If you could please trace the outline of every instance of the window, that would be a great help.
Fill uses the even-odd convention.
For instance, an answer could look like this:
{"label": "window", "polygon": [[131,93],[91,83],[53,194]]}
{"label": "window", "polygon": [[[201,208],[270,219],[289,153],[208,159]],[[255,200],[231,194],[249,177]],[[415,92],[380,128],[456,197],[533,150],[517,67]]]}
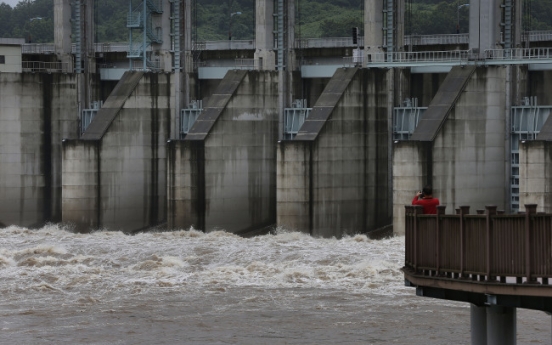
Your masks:
{"label": "window", "polygon": [[0,55],[0,64],[5,64],[5,56],[4,55]]}

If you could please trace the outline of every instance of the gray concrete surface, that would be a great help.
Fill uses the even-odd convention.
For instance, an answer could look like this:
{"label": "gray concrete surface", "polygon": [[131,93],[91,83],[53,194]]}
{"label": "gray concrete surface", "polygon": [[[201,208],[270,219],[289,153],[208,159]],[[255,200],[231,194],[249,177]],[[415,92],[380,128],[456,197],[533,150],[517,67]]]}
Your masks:
{"label": "gray concrete surface", "polygon": [[[171,109],[171,74],[159,74],[127,73],[105,103],[105,109],[96,116],[81,140],[65,142],[63,147],[65,160],[63,164],[63,221],[73,223],[78,231],[86,231],[105,227],[113,230],[134,231],[153,226],[166,221],[166,142],[169,136],[169,125]],[[74,159],[81,156],[97,161]]]}
{"label": "gray concrete surface", "polygon": [[55,74],[38,74],[0,73],[1,108],[0,113],[0,223],[7,225],[13,224],[21,226],[40,226],[46,222],[61,220],[61,139],[77,133],[76,115],[78,111],[75,83],[76,79],[75,75]]}
{"label": "gray concrete surface", "polygon": [[[447,205],[446,213],[453,213],[459,206],[470,205],[473,213],[477,209],[483,209],[487,205],[497,205],[499,210],[505,210],[508,206],[507,189],[509,185],[509,176],[508,119],[509,113],[506,100],[506,69],[501,67],[493,68],[476,68],[464,88],[455,88],[458,97],[448,97],[450,113],[437,132],[434,140],[415,141],[395,143],[393,173],[394,187],[393,199],[394,207],[394,232],[398,234],[404,233],[404,205],[410,204],[415,192],[427,184],[432,184],[434,191],[434,196],[440,199],[441,204]],[[440,87],[450,91],[450,85],[444,82]]]}
{"label": "gray concrete surface", "polygon": [[519,144],[519,163],[520,167],[519,172],[519,202],[520,206],[527,204],[537,204],[537,212],[552,212],[552,195],[551,191],[552,171],[552,142],[539,140],[537,141],[526,141]]}
{"label": "gray concrete surface", "polygon": [[277,109],[278,93],[277,72],[229,71],[208,101],[199,117],[184,140],[170,143],[169,187],[168,226],[172,228],[187,228],[191,226],[207,231],[222,229],[230,232],[241,233],[275,223],[276,177],[275,146],[278,136],[278,114]]}
{"label": "gray concrete surface", "polygon": [[383,70],[339,69],[332,78],[294,140],[280,142],[278,151],[277,212],[277,225],[289,229],[306,232],[323,237],[340,236],[366,232],[383,227],[391,223],[391,211],[388,207],[390,187],[388,183],[388,162],[387,99],[390,95],[386,92],[387,72]]}

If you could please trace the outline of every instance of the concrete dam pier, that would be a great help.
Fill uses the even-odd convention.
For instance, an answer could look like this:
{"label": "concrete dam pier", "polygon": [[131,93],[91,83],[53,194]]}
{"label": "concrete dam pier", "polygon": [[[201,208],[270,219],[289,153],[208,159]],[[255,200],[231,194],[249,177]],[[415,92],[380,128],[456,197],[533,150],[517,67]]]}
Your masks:
{"label": "concrete dam pier", "polygon": [[237,233],[242,233],[275,224],[276,212],[276,143],[278,139],[278,75],[274,72],[240,71],[229,71],[210,97],[201,113],[183,140],[170,140],[168,144],[168,211],[167,216],[169,228],[193,228],[205,230],[223,229]]}
{"label": "concrete dam pier", "polygon": [[[71,10],[71,3],[56,0],[56,21],[59,34],[53,47],[30,45],[16,39],[0,39],[0,52],[7,64],[0,64],[0,226],[38,227],[48,222],[64,222],[80,232],[105,229],[135,232],[158,226],[175,229],[225,230],[239,235],[274,226],[326,237],[391,230],[398,235],[404,233],[404,205],[410,204],[415,192],[428,183],[450,213],[467,203],[478,210],[490,204],[508,212],[517,213],[525,203],[535,203],[550,213],[549,178],[552,97],[547,91],[552,80],[552,32],[522,32],[520,24],[521,5],[508,5],[511,12],[487,13],[477,0],[470,1],[470,34],[411,37],[403,33],[404,2],[386,0],[387,9],[367,1],[363,37],[333,38],[305,40],[294,36],[294,0],[256,1],[256,37],[254,41],[193,42],[190,1],[160,1],[148,7],[145,16],[161,28],[157,38],[137,21],[126,24],[133,37],[142,35],[148,47],[95,45],[90,34],[93,5]],[[512,30],[504,34],[500,30],[505,19]],[[113,62],[109,68],[96,63],[101,59]],[[71,18],[76,10],[83,12],[78,18]]]}

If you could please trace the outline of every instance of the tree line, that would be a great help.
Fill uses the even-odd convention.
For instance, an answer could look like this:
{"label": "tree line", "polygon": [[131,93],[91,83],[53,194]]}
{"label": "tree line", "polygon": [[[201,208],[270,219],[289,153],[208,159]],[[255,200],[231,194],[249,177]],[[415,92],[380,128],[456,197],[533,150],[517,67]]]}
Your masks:
{"label": "tree line", "polygon": [[[234,40],[247,40],[254,39],[255,31],[255,0],[195,0],[193,13],[194,31],[192,35],[195,40],[225,40],[230,37]],[[358,27],[363,36],[364,0],[296,0],[296,36],[308,38],[327,37],[350,37],[352,27]],[[405,29],[407,35],[414,34],[424,35],[435,34],[447,34],[468,31],[468,6],[459,7],[470,0],[406,0]],[[54,33],[53,10],[53,0],[23,0],[13,7],[0,2],[0,37],[24,38],[28,43],[44,43],[53,42]],[[126,21],[129,5],[129,1],[95,0],[95,15],[96,21],[95,34],[97,42],[125,42],[129,39]],[[523,0],[523,29],[527,31],[534,30],[552,30],[552,2],[548,0]],[[131,0],[136,7],[142,0]]]}

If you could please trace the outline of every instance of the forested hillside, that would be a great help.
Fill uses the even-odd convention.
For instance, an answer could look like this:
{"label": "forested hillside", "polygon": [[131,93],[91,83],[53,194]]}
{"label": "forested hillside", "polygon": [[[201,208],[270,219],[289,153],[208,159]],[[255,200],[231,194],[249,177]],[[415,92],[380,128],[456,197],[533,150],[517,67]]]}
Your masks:
{"label": "forested hillside", "polygon": [[[197,40],[227,40],[230,34],[234,40],[254,39],[255,0],[196,0],[194,18],[197,25],[193,35]],[[300,37],[341,37],[350,35],[351,27],[360,27],[362,36],[363,22],[364,0],[297,0],[296,34]],[[24,38],[29,42],[40,43],[53,41],[53,0],[23,0],[13,8],[4,3],[0,3],[0,37],[15,37]],[[460,20],[460,32],[467,32],[469,7],[457,8],[470,0],[407,0],[406,9],[406,34],[443,34],[456,33],[458,17]],[[128,40],[128,33],[125,22],[128,9],[128,0],[95,0],[97,24],[96,29],[96,41],[101,42],[124,42]],[[552,0],[524,0],[523,24],[525,30],[552,30]],[[141,0],[131,0],[137,5]]]}

